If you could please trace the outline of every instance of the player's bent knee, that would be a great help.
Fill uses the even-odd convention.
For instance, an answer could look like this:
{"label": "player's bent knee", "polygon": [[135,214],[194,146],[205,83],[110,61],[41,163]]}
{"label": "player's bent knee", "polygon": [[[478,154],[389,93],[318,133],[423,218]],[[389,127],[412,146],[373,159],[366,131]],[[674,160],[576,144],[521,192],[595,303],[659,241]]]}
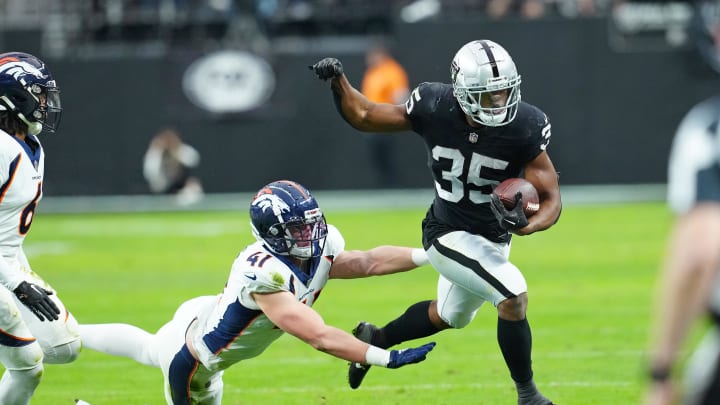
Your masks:
{"label": "player's bent knee", "polygon": [[80,339],[78,339],[71,342],[45,349],[45,363],[52,364],[63,364],[72,362],[78,358],[82,345]]}
{"label": "player's bent knee", "polygon": [[468,325],[474,318],[474,316],[468,316],[467,314],[459,313],[453,314],[442,314],[441,319],[451,328],[457,329],[461,329]]}
{"label": "player's bent knee", "polygon": [[19,369],[11,368],[6,369],[11,375],[14,381],[21,381],[25,382],[38,384],[42,378],[44,371],[44,367],[42,363],[40,363],[28,368]]}
{"label": "player's bent knee", "polygon": [[3,366],[9,370],[30,370],[38,367],[42,368],[42,364],[44,356],[41,348],[37,342],[35,342],[25,346],[17,347],[0,346],[0,359],[2,362]]}

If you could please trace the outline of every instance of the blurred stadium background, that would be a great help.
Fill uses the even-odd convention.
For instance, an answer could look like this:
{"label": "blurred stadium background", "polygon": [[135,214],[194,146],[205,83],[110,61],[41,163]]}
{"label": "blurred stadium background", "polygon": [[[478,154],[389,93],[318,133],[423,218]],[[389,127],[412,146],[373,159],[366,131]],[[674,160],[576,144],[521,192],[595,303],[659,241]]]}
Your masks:
{"label": "blurred stadium background", "polygon": [[[336,114],[326,83],[318,81],[306,67],[326,55],[341,58],[352,83],[359,86],[364,68],[364,52],[379,39],[387,42],[410,76],[411,87],[423,81],[449,81],[449,63],[455,51],[469,39],[490,38],[504,45],[515,58],[523,78],[523,98],[547,111],[554,126],[549,152],[561,174],[562,185],[649,185],[661,188],[665,181],[666,161],[673,132],[687,108],[718,90],[718,2],[629,2],[625,0],[193,0],[0,0],[0,49],[27,51],[46,59],[61,86],[64,108],[63,123],[59,134],[43,138],[47,152],[45,194],[50,205],[55,196],[143,195],[150,193],[142,174],[142,158],[151,137],[164,127],[174,127],[203,157],[197,172],[209,194],[248,192],[273,179],[291,177],[315,190],[374,190],[380,186],[373,174],[366,141]],[[399,162],[398,189],[429,189],[423,144],[411,133],[393,137]]]}

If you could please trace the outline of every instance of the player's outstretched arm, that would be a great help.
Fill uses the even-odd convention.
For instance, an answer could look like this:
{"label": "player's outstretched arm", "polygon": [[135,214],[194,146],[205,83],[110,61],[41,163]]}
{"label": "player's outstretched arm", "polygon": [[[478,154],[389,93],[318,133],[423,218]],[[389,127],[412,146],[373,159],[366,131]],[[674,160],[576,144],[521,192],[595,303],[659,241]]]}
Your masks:
{"label": "player's outstretched arm", "polygon": [[335,104],[338,111],[345,121],[358,130],[368,132],[386,132],[410,130],[412,128],[411,123],[405,112],[405,107],[402,103],[398,105],[372,102],[350,84],[344,72],[341,62],[335,58],[324,58],[310,67],[321,80],[330,80]]}
{"label": "player's outstretched arm", "polygon": [[406,271],[429,263],[424,249],[394,246],[379,246],[367,251],[352,250],[343,252],[336,256],[330,271],[330,278],[343,279],[359,278],[379,275],[383,275]]}
{"label": "player's outstretched arm", "polygon": [[293,295],[288,292],[278,292],[269,294],[253,294],[254,299],[268,318],[277,326],[286,332],[302,340],[318,350],[348,361],[381,366],[389,368],[396,368],[423,361],[436,344],[434,342],[415,348],[388,351],[365,343],[344,331],[325,324],[321,316],[311,308],[297,301]]}

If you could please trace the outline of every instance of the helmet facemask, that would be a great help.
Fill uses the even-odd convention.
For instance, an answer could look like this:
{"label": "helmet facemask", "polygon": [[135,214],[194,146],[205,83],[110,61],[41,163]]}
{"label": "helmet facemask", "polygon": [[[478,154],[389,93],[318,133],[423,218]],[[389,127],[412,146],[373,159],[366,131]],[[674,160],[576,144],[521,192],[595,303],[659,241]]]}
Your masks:
{"label": "helmet facemask", "polygon": [[38,106],[36,110],[32,112],[32,118],[42,125],[42,130],[48,132],[54,132],[59,126],[61,118],[62,109],[60,95],[60,90],[54,85],[54,81],[50,81],[47,86],[43,86],[35,84],[31,86],[31,92],[38,95]]}
{"label": "helmet facemask", "polygon": [[266,236],[265,241],[274,247],[277,253],[283,254],[303,260],[320,256],[322,253],[327,235],[327,226],[323,215],[317,210],[319,216],[309,217],[276,224],[269,228],[268,234],[273,235],[277,234],[277,237],[271,236]]}
{"label": "helmet facemask", "polygon": [[[520,100],[520,91],[519,87],[520,77],[518,76],[515,81],[517,83],[507,84],[500,84],[499,87],[492,85],[482,87],[462,88],[462,87],[454,89],[454,94],[464,112],[474,121],[480,124],[493,127],[505,125],[510,122],[515,118]],[[501,106],[493,106],[489,101],[493,93],[504,90],[509,90],[505,104]]]}

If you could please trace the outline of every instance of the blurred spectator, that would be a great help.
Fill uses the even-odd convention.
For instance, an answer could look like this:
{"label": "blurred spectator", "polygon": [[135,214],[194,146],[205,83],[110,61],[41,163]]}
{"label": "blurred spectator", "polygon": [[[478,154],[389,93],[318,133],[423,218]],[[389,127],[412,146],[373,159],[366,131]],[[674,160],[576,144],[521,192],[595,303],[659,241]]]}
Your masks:
{"label": "blurred spectator", "polygon": [[495,19],[506,17],[512,14],[512,11],[514,0],[489,0],[486,4],[485,10],[488,17]]}
{"label": "blurred spectator", "polygon": [[175,194],[177,198],[177,203],[184,205],[194,203],[202,199],[204,193],[200,180],[191,173],[200,163],[200,155],[196,149],[182,141],[179,134],[174,129],[163,129],[151,141],[148,149],[144,157],[143,172],[152,193]]}
{"label": "blurred spectator", "polygon": [[536,19],[541,18],[545,15],[546,11],[546,4],[545,0],[522,0],[520,7],[520,14],[523,18],[528,19]]}
{"label": "blurred spectator", "polygon": [[[409,91],[408,78],[404,68],[393,58],[386,46],[377,43],[366,52],[366,64],[367,68],[362,83],[361,92],[371,101],[379,103],[401,104],[406,101]],[[393,187],[397,185],[397,170],[394,161],[394,139],[386,134],[365,134],[369,145],[373,166],[375,170],[377,184],[381,187]]]}
{"label": "blurred spectator", "polygon": [[714,73],[720,73],[720,2],[710,1],[699,1],[694,6],[694,12],[688,30],[696,50],[705,64],[713,69]]}

